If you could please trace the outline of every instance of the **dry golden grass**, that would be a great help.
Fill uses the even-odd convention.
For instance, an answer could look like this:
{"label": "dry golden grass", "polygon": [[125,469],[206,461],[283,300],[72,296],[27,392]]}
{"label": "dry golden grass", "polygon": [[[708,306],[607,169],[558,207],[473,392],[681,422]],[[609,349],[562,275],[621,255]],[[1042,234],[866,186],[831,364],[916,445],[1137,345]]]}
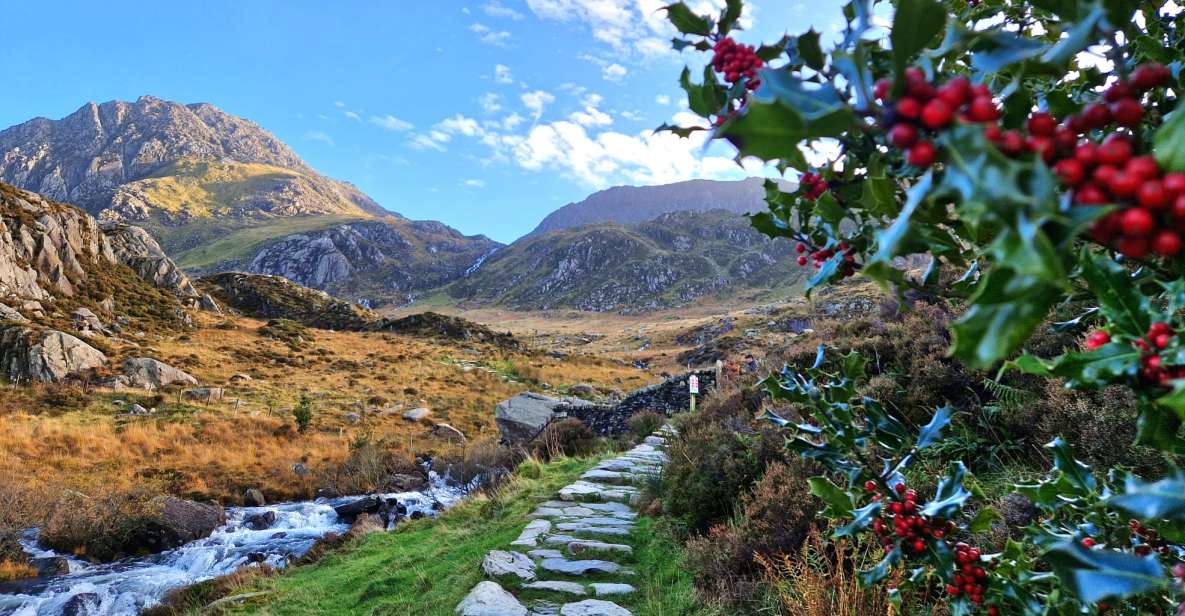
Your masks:
{"label": "dry golden grass", "polygon": [[855,573],[875,563],[875,557],[867,553],[854,554],[851,543],[841,540],[831,543],[821,537],[817,530],[808,535],[799,555],[786,555],[778,559],[768,560],[758,554],[758,559],[766,571],[766,578],[782,606],[783,612],[789,616],[894,616],[898,613],[893,606],[883,585],[867,588],[861,587]]}
{"label": "dry golden grass", "polygon": [[[429,424],[404,422],[401,412],[424,405],[432,410],[431,422],[447,423],[463,431],[471,441],[497,439],[492,409],[500,401],[544,383],[560,388],[581,382],[627,391],[651,383],[655,377],[614,360],[590,358],[557,359],[544,355],[508,355],[491,347],[473,347],[392,334],[315,331],[315,341],[298,350],[258,334],[261,320],[204,318],[196,331],[113,350],[113,366],[132,356],[151,356],[189,371],[204,385],[226,387],[225,399],[208,404],[184,400],[174,390],[160,393],[92,391],[56,386],[3,387],[0,391],[0,477],[8,478],[0,492],[27,494],[50,488],[67,488],[90,494],[103,490],[146,486],[183,497],[236,503],[246,488],[261,488],[271,501],[310,497],[318,478],[329,475],[348,458],[351,443],[361,440],[380,444],[388,457],[409,459],[418,452],[457,456],[458,445],[434,439]],[[304,434],[297,434],[291,410],[301,395],[309,395],[313,405],[312,427]],[[122,416],[117,400],[158,408],[154,415],[139,417]],[[249,374],[251,381],[231,382],[232,375]],[[300,462],[310,472],[298,474],[293,467]]]}
{"label": "dry golden grass", "polygon": [[25,579],[37,576],[37,569],[25,563],[20,563],[4,560],[0,562],[0,582]]}

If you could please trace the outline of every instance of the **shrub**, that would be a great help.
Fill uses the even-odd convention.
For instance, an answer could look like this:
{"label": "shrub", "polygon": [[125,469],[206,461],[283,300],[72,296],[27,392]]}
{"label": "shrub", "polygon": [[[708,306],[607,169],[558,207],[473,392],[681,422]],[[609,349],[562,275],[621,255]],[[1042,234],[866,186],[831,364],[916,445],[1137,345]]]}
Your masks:
{"label": "shrub", "polygon": [[293,414],[297,425],[297,430],[301,433],[305,433],[310,426],[312,418],[311,400],[306,394],[302,394],[298,403],[293,410]]}
{"label": "shrub", "polygon": [[782,608],[782,613],[792,616],[887,616],[910,612],[894,609],[887,590],[883,585],[865,587],[860,584],[854,572],[871,568],[880,559],[876,551],[863,546],[854,546],[848,540],[839,540],[829,545],[817,530],[809,534],[798,555],[783,555],[779,557],[759,559],[766,573],[765,577]]}
{"label": "shrub", "polygon": [[640,440],[652,434],[656,431],[667,421],[667,417],[661,414],[651,411],[644,411],[631,415],[627,421],[627,426],[631,434],[638,440]]}
{"label": "shrub", "polygon": [[719,604],[730,607],[755,606],[763,599],[760,558],[775,559],[784,554],[797,554],[811,529],[819,505],[817,499],[809,495],[808,477],[813,474],[802,460],[792,459],[785,462],[772,462],[754,489],[744,498],[742,512],[735,521],[713,527],[705,537],[691,539],[688,544],[695,581],[698,589]]}
{"label": "shrub", "polygon": [[670,460],[662,472],[662,498],[668,513],[680,519],[690,532],[701,533],[732,515],[742,495],[759,479],[770,462],[782,459],[782,438],[776,431],[763,426],[755,430],[734,416],[713,417],[713,411],[702,417],[694,417],[682,422],[681,432],[670,445],[668,455]]}
{"label": "shrub", "polygon": [[389,449],[383,441],[373,442],[363,437],[351,443],[350,451],[345,460],[321,471],[317,479],[318,487],[331,488],[342,494],[365,494],[383,490],[389,476],[395,474],[422,474],[413,459],[404,452]]}
{"label": "shrub", "polygon": [[126,492],[114,491],[89,498],[79,493],[67,493],[54,504],[39,537],[43,544],[53,549],[82,556],[94,561],[107,562],[131,555],[127,550],[152,543],[151,535],[163,525],[160,507],[151,501],[155,494],[145,490],[134,490]]}
{"label": "shrub", "polygon": [[573,456],[586,455],[592,452],[595,445],[596,435],[590,428],[578,419],[574,418],[566,418],[549,424],[544,429],[531,443],[531,452],[534,457],[546,461],[559,456]]}

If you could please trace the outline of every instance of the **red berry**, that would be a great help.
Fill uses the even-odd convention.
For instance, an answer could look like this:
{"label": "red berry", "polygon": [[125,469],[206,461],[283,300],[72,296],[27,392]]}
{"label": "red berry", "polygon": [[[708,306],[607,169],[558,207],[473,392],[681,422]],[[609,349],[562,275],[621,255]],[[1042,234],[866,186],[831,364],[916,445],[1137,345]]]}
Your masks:
{"label": "red berry", "polygon": [[[1136,237],[1130,236],[1121,238],[1116,242],[1116,249],[1122,254],[1133,259],[1142,259],[1147,255],[1148,249],[1148,240],[1144,237]],[[1138,343],[1144,341],[1137,341]]]}
{"label": "red berry", "polygon": [[1083,182],[1086,174],[1084,166],[1077,159],[1071,158],[1060,160],[1054,167],[1054,171],[1065,184],[1069,186],[1077,186]]}
{"label": "red berry", "polygon": [[1074,202],[1085,205],[1102,205],[1109,201],[1108,196],[1096,184],[1088,184],[1083,186],[1074,193]]}
{"label": "red berry", "polygon": [[805,243],[801,243],[801,242],[796,245],[796,249],[795,249],[797,253],[802,254],[806,252],[807,251],[807,247]]}
{"label": "red berry", "polygon": [[1108,165],[1103,165],[1095,168],[1092,174],[1092,180],[1102,186],[1109,186],[1110,183],[1119,172],[1114,166]]}
{"label": "red berry", "polygon": [[935,130],[942,128],[948,125],[953,118],[953,112],[951,107],[941,99],[936,98],[929,101],[922,110],[921,120],[928,127]]}
{"label": "red berry", "polygon": [[797,264],[800,266],[804,266],[807,264],[808,260],[806,256],[801,255],[797,257]]}
{"label": "red berry", "polygon": [[876,481],[872,480],[867,480],[864,485],[864,489],[868,492],[874,492],[877,487]]}
{"label": "red berry", "polygon": [[967,89],[956,87],[952,81],[938,90],[937,94],[937,98],[945,102],[952,109],[960,108],[966,101],[969,94],[969,86]]}
{"label": "red berry", "polygon": [[902,122],[894,125],[889,134],[890,140],[893,145],[902,149],[907,149],[917,141],[918,137],[918,130],[913,125]]}
{"label": "red berry", "polygon": [[1094,350],[1103,346],[1104,346],[1110,342],[1110,337],[1108,333],[1101,330],[1097,330],[1088,336],[1085,343],[1085,347],[1089,350]]}
{"label": "red berry", "polygon": [[[1168,334],[1162,334],[1155,337],[1153,341],[1155,346],[1159,349],[1164,349],[1168,347],[1172,340],[1172,336]],[[1154,251],[1156,248],[1156,240],[1155,239],[1153,245]],[[1166,256],[1173,256],[1171,255],[1163,255]]]}
{"label": "red berry", "polygon": [[1132,146],[1128,141],[1121,139],[1109,139],[1099,146],[1097,151],[1099,164],[1113,165],[1119,167],[1125,165],[1132,155]]}
{"label": "red berry", "polygon": [[[1162,230],[1155,235],[1152,242],[1152,251],[1161,256],[1168,257],[1176,256],[1180,252],[1182,245],[1182,241],[1180,235],[1174,231],[1170,230]],[[1161,348],[1167,345],[1167,340],[1164,346],[1160,345],[1159,336],[1155,343]],[[1161,335],[1167,336],[1166,333]]]}
{"label": "red berry", "polygon": [[1088,142],[1077,146],[1074,151],[1074,158],[1087,167],[1092,166],[1097,163],[1097,146],[1092,143]]}
{"label": "red berry", "polygon": [[1160,173],[1160,169],[1154,157],[1149,155],[1132,157],[1125,166],[1125,172],[1132,174],[1142,180],[1149,180],[1158,177]]}
{"label": "red berry", "polygon": [[1089,548],[1093,547],[1098,543],[1094,539],[1090,537],[1086,537],[1081,542],[1084,547]]}
{"label": "red berry", "polygon": [[984,84],[975,84],[970,87],[970,92],[972,99],[977,98],[986,97],[990,99],[992,97],[992,93],[989,87]]}
{"label": "red berry", "polygon": [[1038,155],[1044,162],[1051,162],[1056,154],[1056,146],[1052,138],[1041,136],[1030,136],[1026,142],[1027,147]]}
{"label": "red berry", "polygon": [[1082,115],[1084,125],[1088,128],[1102,128],[1110,123],[1111,117],[1110,112],[1106,106],[1100,103],[1093,103],[1084,108]]}
{"label": "red berry", "polygon": [[916,119],[920,116],[922,108],[920,103],[916,99],[910,98],[904,98],[897,103],[896,109],[900,117],[908,119]]}
{"label": "red berry", "polygon": [[988,125],[984,130],[984,135],[987,140],[994,143],[998,143],[1002,137],[1002,131],[998,125]]}
{"label": "red berry", "polygon": [[1165,189],[1169,194],[1170,198],[1176,199],[1179,196],[1185,194],[1185,173],[1177,172],[1170,172],[1165,175],[1162,181]]}
{"label": "red berry", "polygon": [[1077,134],[1073,131],[1064,127],[1059,127],[1055,130],[1054,141],[1059,149],[1065,151],[1073,151],[1077,144]]}
{"label": "red berry", "polygon": [[935,147],[931,142],[922,140],[917,143],[909,150],[907,156],[907,162],[911,165],[924,168],[932,165],[936,157],[936,152]]}
{"label": "red berry", "polygon": [[1008,156],[1018,156],[1024,152],[1026,144],[1024,138],[1019,131],[1013,130],[1003,133],[999,146],[1000,150]]}
{"label": "red berry", "polygon": [[1137,199],[1140,205],[1146,208],[1153,209],[1162,209],[1168,206],[1169,202],[1168,195],[1160,181],[1154,180],[1150,180],[1141,184],[1137,192]]}
{"label": "red berry", "polygon": [[1126,98],[1112,104],[1110,111],[1113,118],[1120,125],[1131,127],[1137,126],[1140,122],[1143,116],[1143,109],[1139,102],[1133,98]]}
{"label": "red berry", "polygon": [[1111,193],[1117,197],[1122,198],[1128,198],[1134,196],[1139,189],[1141,184],[1138,178],[1124,172],[1116,172],[1108,183],[1108,187]]}
{"label": "red berry", "polygon": [[1123,212],[1121,216],[1120,223],[1123,233],[1128,236],[1146,236],[1151,232],[1154,226],[1154,218],[1149,211],[1141,208],[1132,208]]}
{"label": "red berry", "polygon": [[1106,102],[1113,103],[1126,98],[1130,98],[1134,96],[1134,91],[1128,82],[1120,81],[1109,87],[1104,93],[1104,99]]}
{"label": "red berry", "polygon": [[1044,112],[1036,112],[1031,115],[1027,122],[1027,128],[1030,134],[1038,136],[1053,137],[1057,127],[1057,121],[1051,114]]}
{"label": "red berry", "polygon": [[1147,90],[1166,84],[1171,77],[1171,73],[1163,64],[1144,64],[1136,68],[1131,77],[1131,82],[1134,87],[1141,90]]}
{"label": "red berry", "polygon": [[892,89],[893,85],[892,81],[888,79],[880,79],[875,83],[874,90],[874,96],[881,101],[886,101],[888,96]]}
{"label": "red berry", "polygon": [[978,96],[972,100],[969,110],[969,117],[972,122],[990,122],[999,119],[999,111],[995,103],[990,96]]}

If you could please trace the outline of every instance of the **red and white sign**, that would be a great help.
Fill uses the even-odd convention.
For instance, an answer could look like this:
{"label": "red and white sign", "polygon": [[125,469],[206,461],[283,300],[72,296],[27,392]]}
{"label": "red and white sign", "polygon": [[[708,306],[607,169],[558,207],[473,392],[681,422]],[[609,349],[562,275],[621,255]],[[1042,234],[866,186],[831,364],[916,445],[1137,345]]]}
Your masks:
{"label": "red and white sign", "polygon": [[691,375],[688,380],[689,390],[689,394],[699,394],[699,379],[697,375]]}

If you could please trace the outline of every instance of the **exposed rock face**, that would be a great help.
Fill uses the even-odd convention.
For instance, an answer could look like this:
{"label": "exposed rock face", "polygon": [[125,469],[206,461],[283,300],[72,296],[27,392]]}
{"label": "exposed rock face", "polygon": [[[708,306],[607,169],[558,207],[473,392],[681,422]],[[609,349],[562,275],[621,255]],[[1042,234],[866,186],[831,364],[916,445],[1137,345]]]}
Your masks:
{"label": "exposed rock face", "polygon": [[197,380],[186,372],[152,358],[130,358],[124,362],[123,367],[124,373],[127,377],[129,386],[149,390],[154,390],[174,384],[189,385],[197,385]]}
{"label": "exposed rock face", "polygon": [[750,178],[742,181],[694,180],[663,185],[642,187],[620,186],[600,191],[579,202],[566,205],[547,216],[528,236],[584,225],[608,223],[630,224],[650,221],[664,214],[675,212],[703,212],[720,209],[739,214],[765,211],[763,180],[759,178]]}
{"label": "exposed rock face", "polygon": [[217,311],[218,305],[199,292],[188,277],[164,252],[158,243],[145,231],[139,227],[118,223],[104,223],[102,229],[117,259],[132,269],[143,279],[156,287],[169,290],[187,305]]}
{"label": "exposed rock face", "polygon": [[751,290],[790,289],[806,278],[802,268],[796,267],[792,245],[786,240],[770,240],[751,227],[747,218],[717,209],[708,213],[668,213],[653,221],[631,225],[603,224],[558,230],[527,237],[493,254],[477,271],[448,287],[448,293],[456,299],[480,305],[496,304],[518,309],[570,308],[593,311],[637,312],[684,305],[711,294]]}
{"label": "exposed rock face", "polygon": [[4,375],[13,383],[25,383],[36,381],[54,383],[63,381],[70,375],[104,365],[108,359],[104,354],[76,337],[59,331],[37,329],[17,326],[3,328],[0,332],[0,362]]}
{"label": "exposed rock face", "polygon": [[477,261],[501,246],[483,236],[465,236],[439,222],[390,220],[350,222],[328,229],[287,236],[261,249],[246,266],[248,272],[278,275],[308,287],[326,290],[340,297],[363,298],[374,304],[386,303],[405,304],[423,291],[441,286],[459,278]]}
{"label": "exposed rock face", "polygon": [[199,280],[199,284],[218,300],[227,306],[254,318],[267,319],[288,319],[310,327],[343,330],[370,330],[380,318],[377,314],[350,302],[333,297],[323,291],[307,288],[280,276],[228,272],[204,277]]}
{"label": "exposed rock face", "polygon": [[495,419],[503,441],[512,444],[524,442],[534,438],[551,420],[557,409],[565,406],[570,407],[593,406],[586,401],[575,398],[560,399],[532,392],[526,392],[498,404],[495,411]]}
{"label": "exposed rock face", "polygon": [[[154,499],[153,503],[159,510],[159,528],[152,528],[151,524],[145,531],[149,533],[146,546],[151,553],[176,547],[208,536],[219,526],[225,523],[225,515],[223,509],[216,505],[204,504],[167,496]],[[127,553],[135,553],[140,550],[128,549]]]}

